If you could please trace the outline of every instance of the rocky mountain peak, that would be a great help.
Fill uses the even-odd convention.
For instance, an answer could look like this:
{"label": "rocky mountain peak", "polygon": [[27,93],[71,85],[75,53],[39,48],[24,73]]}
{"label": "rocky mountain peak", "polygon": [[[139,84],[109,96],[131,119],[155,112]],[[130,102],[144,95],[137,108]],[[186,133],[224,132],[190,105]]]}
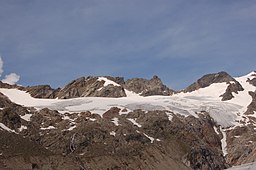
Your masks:
{"label": "rocky mountain peak", "polygon": [[241,84],[234,78],[227,73],[222,71],[223,72],[221,72],[210,74],[205,75],[192,84],[183,91],[186,92],[190,92],[203,88],[207,87],[215,83],[222,83],[226,82],[228,85],[224,93],[219,96],[222,97],[223,102],[224,101],[232,99],[234,97],[232,93],[238,93],[238,91],[242,91],[244,90]]}
{"label": "rocky mountain peak", "polygon": [[170,95],[174,93],[174,90],[169,89],[167,86],[162,83],[161,79],[157,76],[154,76],[149,80],[141,78],[137,78],[129,79],[125,82],[124,88],[130,91],[132,91],[141,95],[142,96],[160,95],[164,95],[166,96]]}
{"label": "rocky mountain peak", "polygon": [[27,87],[25,90],[30,93],[33,97],[40,98],[58,98],[63,99],[81,97],[115,97],[113,98],[121,97],[125,97],[126,95],[125,89],[132,92],[139,94],[142,96],[159,95],[171,95],[174,91],[170,89],[164,85],[159,77],[155,75],[149,80],[141,78],[136,78],[125,81],[123,77],[118,77],[106,76],[102,77],[96,76],[81,77],[77,79],[72,81],[62,88],[53,89],[48,85],[43,85]]}
{"label": "rocky mountain peak", "polygon": [[210,74],[205,75],[189,86],[183,91],[187,92],[191,92],[200,89],[198,88],[203,88],[209,86],[214,83],[222,83],[224,82],[237,81],[227,73],[222,71],[223,72],[221,72]]}
{"label": "rocky mountain peak", "polygon": [[78,79],[73,81],[67,85],[59,91],[57,97],[60,98],[65,98],[84,97],[88,96],[95,97],[122,97],[126,96],[124,90],[120,85],[116,85],[118,81],[118,83],[122,83],[124,82],[123,78],[117,77],[109,77],[111,76],[105,77],[97,77],[90,76],[86,77],[82,77]]}

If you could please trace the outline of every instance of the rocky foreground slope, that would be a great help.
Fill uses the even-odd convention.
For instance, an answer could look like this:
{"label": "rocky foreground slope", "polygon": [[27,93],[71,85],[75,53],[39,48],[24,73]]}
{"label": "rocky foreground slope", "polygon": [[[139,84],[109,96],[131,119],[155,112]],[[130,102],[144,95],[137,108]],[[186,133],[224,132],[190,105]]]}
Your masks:
{"label": "rocky foreground slope", "polygon": [[256,161],[256,73],[254,72],[242,77],[234,78],[224,72],[206,75],[181,92],[176,92],[163,84],[160,79],[156,76],[149,80],[143,79],[131,79],[126,81],[119,77],[83,77],[73,81],[63,88],[53,89],[49,85],[27,87],[13,86],[0,82],[0,169],[109,169],[218,169],[224,169],[236,165],[245,164]]}

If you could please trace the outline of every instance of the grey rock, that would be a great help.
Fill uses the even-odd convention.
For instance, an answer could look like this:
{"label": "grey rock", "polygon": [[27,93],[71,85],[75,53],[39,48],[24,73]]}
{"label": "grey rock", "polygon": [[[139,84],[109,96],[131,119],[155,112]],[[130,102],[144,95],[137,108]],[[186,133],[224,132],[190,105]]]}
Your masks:
{"label": "grey rock", "polygon": [[251,92],[250,90],[249,94],[250,94],[252,98],[252,102],[247,106],[247,111],[245,113],[246,115],[250,115],[254,114],[255,111],[256,113],[256,90],[255,92]]}
{"label": "grey rock", "polygon": [[[104,87],[104,81],[98,81],[98,77],[86,77],[88,78],[83,77],[73,81],[67,85],[59,91],[57,97],[60,98],[64,99],[67,98],[84,97],[88,96],[93,97],[122,97],[126,96],[124,89],[122,87],[118,86],[109,85]],[[122,79],[120,78],[110,78],[114,81],[115,80],[118,82],[122,82]]]}
{"label": "grey rock", "polygon": [[49,98],[51,99],[56,98],[57,94],[59,90],[59,89],[56,90],[52,88],[48,85],[40,85],[36,86],[26,87],[26,91],[31,94],[32,97],[39,98]]}
{"label": "grey rock", "polygon": [[235,97],[232,95],[233,92],[237,94],[238,94],[239,91],[243,91],[244,89],[239,82],[235,81],[234,83],[229,83],[229,84],[224,94],[220,95],[221,98],[222,96],[222,101],[232,100],[231,99]]}
{"label": "grey rock", "polygon": [[220,83],[227,82],[227,83],[231,81],[236,81],[235,79],[231,77],[228,73],[224,72],[221,72],[217,73],[209,74],[205,75],[199,79],[194,83],[187,87],[184,91],[185,92],[191,92],[197,90],[201,88],[207,87],[214,83]]}
{"label": "grey rock", "polygon": [[130,79],[126,81],[124,86],[126,90],[132,91],[143,96],[161,95],[166,95],[164,96],[172,95],[174,92],[175,91],[168,88],[168,87],[163,84],[159,77],[155,76],[153,76],[153,78],[149,80],[138,78]]}

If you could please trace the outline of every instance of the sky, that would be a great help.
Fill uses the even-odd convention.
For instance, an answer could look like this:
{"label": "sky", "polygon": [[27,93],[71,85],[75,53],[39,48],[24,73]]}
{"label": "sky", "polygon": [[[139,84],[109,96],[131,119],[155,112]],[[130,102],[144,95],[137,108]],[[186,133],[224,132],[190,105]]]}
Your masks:
{"label": "sky", "polygon": [[48,84],[55,88],[63,86],[73,80],[83,76],[121,76],[127,79],[137,77],[150,78],[157,74],[168,87],[178,90],[186,87],[205,74],[225,71],[234,76],[240,76],[255,70],[256,58],[256,0],[129,0],[16,0],[0,0],[0,54],[1,58],[0,65],[1,79],[8,79],[8,82],[17,83],[26,86],[30,85]]}

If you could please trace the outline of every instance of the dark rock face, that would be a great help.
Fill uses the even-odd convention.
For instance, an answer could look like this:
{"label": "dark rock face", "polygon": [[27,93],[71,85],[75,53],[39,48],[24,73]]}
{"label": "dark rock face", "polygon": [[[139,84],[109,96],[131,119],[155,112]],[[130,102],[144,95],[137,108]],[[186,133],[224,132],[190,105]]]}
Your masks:
{"label": "dark rock face", "polygon": [[232,92],[236,93],[236,95],[239,91],[243,91],[244,90],[240,83],[236,81],[234,82],[236,83],[229,83],[229,84],[224,94],[223,94],[219,97],[222,97],[222,101],[224,101],[231,100],[234,96],[233,97]]}
{"label": "dark rock face", "polygon": [[3,83],[1,80],[0,82],[0,88],[9,88],[7,89],[18,87],[15,85],[10,85],[6,83]]}
{"label": "dark rock face", "polygon": [[[226,159],[229,164],[235,165],[239,165],[248,163],[256,161],[256,134],[254,128],[254,126],[248,125],[250,126],[245,126],[239,127],[239,126],[232,130],[227,130],[227,134],[228,154]],[[256,121],[252,122],[255,123]]]}
{"label": "dark rock face", "polygon": [[256,113],[256,92],[251,92],[250,90],[249,94],[250,94],[252,98],[252,102],[248,105],[247,110],[245,113],[246,115],[250,115],[254,114],[255,111]]}
{"label": "dark rock face", "polygon": [[248,80],[250,83],[251,84],[254,86],[256,86],[256,78],[252,78],[254,79]]}
{"label": "dark rock face", "polygon": [[34,86],[28,87],[27,86],[26,91],[31,94],[32,97],[39,98],[49,98],[51,99],[56,98],[57,92],[58,94],[59,89],[56,90],[51,88],[49,85],[40,85],[38,86]]}
{"label": "dark rock face", "polygon": [[248,82],[254,86],[256,86],[256,71],[254,71],[255,74],[251,75],[255,77],[251,79],[249,79],[246,81]]}
{"label": "dark rock face", "polygon": [[14,104],[5,96],[1,93],[0,94],[0,108],[9,107],[12,105]]}
{"label": "dark rock face", "polygon": [[153,76],[153,78],[149,80],[144,79],[140,78],[138,78],[130,79],[126,81],[124,86],[126,90],[132,91],[136,93],[138,93],[142,96],[160,95],[170,95],[174,93],[175,92],[167,87],[168,86],[163,85],[162,81],[156,76]]}
{"label": "dark rock face", "polygon": [[209,86],[214,83],[218,83],[227,82],[227,83],[231,81],[236,81],[235,79],[231,77],[228,73],[224,72],[218,72],[220,73],[209,74],[205,75],[199,79],[194,83],[185,89],[184,92],[191,92],[199,89],[202,88]]}
{"label": "dark rock face", "polygon": [[213,120],[211,118],[208,114],[204,112],[200,117],[200,120],[190,116],[184,119],[177,119],[175,116],[173,121],[175,126],[173,127],[174,133],[171,134],[177,134],[179,139],[184,142],[189,146],[189,150],[187,154],[186,161],[188,161],[192,169],[223,169],[228,166],[225,162],[224,157],[219,155],[222,155],[221,148],[220,137],[215,133],[213,128],[214,124]]}
{"label": "dark rock face", "polygon": [[[96,97],[125,97],[126,95],[123,88],[119,86],[117,86],[111,85],[111,84],[104,87],[104,81],[98,81],[98,77],[86,77],[88,78],[82,77],[70,83],[58,92],[57,97],[63,99],[68,98],[83,97],[87,96]],[[113,78],[111,79],[116,80],[120,82],[123,80],[119,78]]]}
{"label": "dark rock face", "polygon": [[93,96],[96,97],[116,97],[114,98],[119,97],[126,97],[126,94],[124,88],[120,86],[108,85],[104,87],[96,92],[95,93]]}
{"label": "dark rock face", "polygon": [[20,126],[21,128],[21,119],[19,115],[15,112],[15,108],[6,108],[1,111],[0,112],[0,116],[1,122],[11,129],[15,129],[16,131]]}

